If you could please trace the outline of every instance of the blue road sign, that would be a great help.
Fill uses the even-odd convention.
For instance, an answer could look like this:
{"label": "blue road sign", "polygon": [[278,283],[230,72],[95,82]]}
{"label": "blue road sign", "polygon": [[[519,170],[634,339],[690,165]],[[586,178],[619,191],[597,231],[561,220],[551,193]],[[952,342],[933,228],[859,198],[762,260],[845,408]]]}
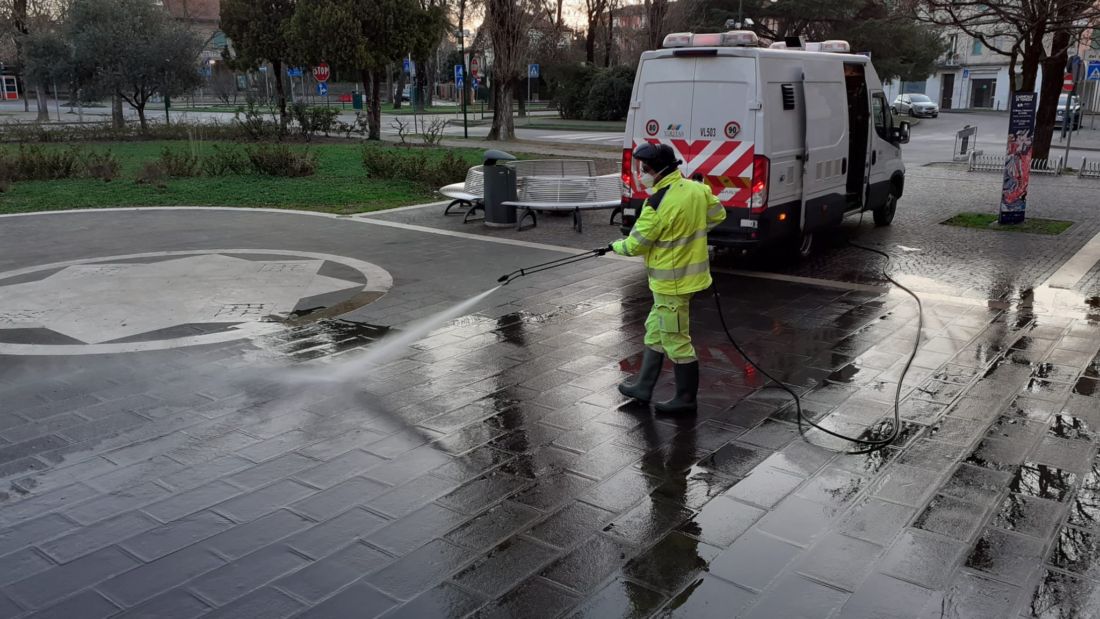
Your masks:
{"label": "blue road sign", "polygon": [[303,73],[301,67],[288,67],[287,72],[288,77],[302,77]]}
{"label": "blue road sign", "polygon": [[970,70],[968,69],[963,69],[962,74],[963,79],[965,79],[969,78],[970,74]]}
{"label": "blue road sign", "polygon": [[1086,81],[1100,81],[1100,61],[1089,61],[1086,76]]}
{"label": "blue road sign", "polygon": [[528,77],[532,79],[536,79],[540,77],[540,64],[529,64],[528,71]]}
{"label": "blue road sign", "polygon": [[328,85],[323,82],[316,84],[316,90],[318,96],[328,96]]}
{"label": "blue road sign", "polygon": [[454,78],[456,83],[462,83],[464,75],[463,70],[463,65],[454,65]]}
{"label": "blue road sign", "polygon": [[477,89],[479,86],[479,78],[475,77],[473,77],[471,81],[471,84],[472,88]]}
{"label": "blue road sign", "polygon": [[268,67],[265,65],[259,67],[259,71],[263,73],[265,73],[268,71]]}
{"label": "blue road sign", "polygon": [[411,70],[411,63],[409,58],[405,58],[404,60],[403,58],[403,72],[406,74],[410,74]]}

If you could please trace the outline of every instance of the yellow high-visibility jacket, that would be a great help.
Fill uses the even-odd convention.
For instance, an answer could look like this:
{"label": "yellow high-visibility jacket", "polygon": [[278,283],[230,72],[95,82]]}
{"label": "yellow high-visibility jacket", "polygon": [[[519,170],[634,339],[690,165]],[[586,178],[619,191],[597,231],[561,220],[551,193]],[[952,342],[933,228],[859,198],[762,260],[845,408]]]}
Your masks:
{"label": "yellow high-visibility jacket", "polygon": [[616,253],[627,256],[644,254],[650,289],[655,292],[670,295],[694,293],[705,289],[711,285],[706,233],[726,219],[725,209],[707,185],[685,179],[677,169],[663,178],[651,189],[651,197],[667,187],[663,198],[655,209],[646,200],[629,236],[613,243],[612,248]]}

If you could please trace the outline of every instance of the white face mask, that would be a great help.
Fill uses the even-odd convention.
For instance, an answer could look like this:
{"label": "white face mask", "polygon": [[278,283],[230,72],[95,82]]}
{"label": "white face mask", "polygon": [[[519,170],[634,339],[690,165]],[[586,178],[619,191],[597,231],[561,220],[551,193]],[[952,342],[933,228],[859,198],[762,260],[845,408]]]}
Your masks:
{"label": "white face mask", "polygon": [[655,175],[647,172],[641,174],[638,179],[640,183],[644,188],[649,189],[655,185],[657,181]]}

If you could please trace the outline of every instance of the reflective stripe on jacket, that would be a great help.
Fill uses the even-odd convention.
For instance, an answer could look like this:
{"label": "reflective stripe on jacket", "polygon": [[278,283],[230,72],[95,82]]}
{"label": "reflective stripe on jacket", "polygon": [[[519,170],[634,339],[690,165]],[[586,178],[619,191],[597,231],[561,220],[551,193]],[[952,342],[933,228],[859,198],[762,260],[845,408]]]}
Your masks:
{"label": "reflective stripe on jacket", "polygon": [[707,245],[707,232],[722,222],[726,216],[724,208],[707,185],[684,179],[679,171],[674,171],[663,178],[651,189],[651,196],[668,187],[657,209],[652,208],[647,199],[628,237],[612,244],[615,253],[628,256],[644,254],[650,287],[654,292],[671,295],[692,293],[706,289],[711,283]]}

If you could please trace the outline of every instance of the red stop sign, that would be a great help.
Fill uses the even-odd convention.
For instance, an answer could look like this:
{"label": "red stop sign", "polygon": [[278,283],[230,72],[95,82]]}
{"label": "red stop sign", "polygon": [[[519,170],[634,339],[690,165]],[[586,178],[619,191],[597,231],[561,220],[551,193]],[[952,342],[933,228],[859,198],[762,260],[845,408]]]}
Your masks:
{"label": "red stop sign", "polygon": [[321,63],[313,69],[314,78],[319,82],[327,82],[330,76],[330,69],[327,63]]}
{"label": "red stop sign", "polygon": [[477,57],[472,57],[470,60],[470,72],[473,77],[478,77],[480,72],[480,65]]}
{"label": "red stop sign", "polygon": [[1072,91],[1074,88],[1074,79],[1072,74],[1068,73],[1064,75],[1062,90],[1068,92]]}

